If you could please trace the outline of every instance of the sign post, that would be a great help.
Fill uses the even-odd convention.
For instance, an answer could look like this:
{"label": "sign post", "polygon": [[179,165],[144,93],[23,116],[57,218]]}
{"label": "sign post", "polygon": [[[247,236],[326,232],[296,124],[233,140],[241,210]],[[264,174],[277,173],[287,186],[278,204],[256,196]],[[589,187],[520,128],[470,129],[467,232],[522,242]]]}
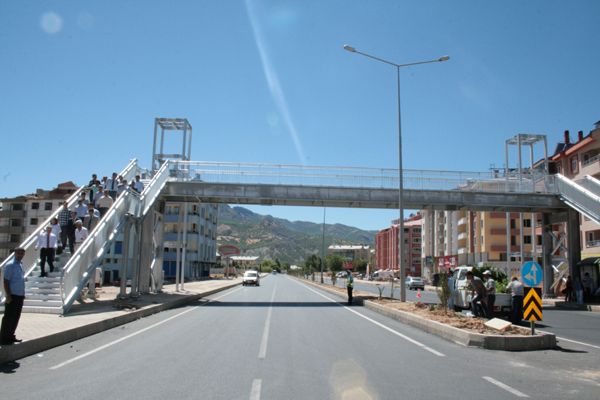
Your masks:
{"label": "sign post", "polygon": [[543,280],[543,271],[539,264],[533,261],[525,262],[521,269],[521,277],[524,284],[523,319],[530,321],[531,327],[531,334],[535,336],[535,321],[542,321],[542,290],[538,287]]}

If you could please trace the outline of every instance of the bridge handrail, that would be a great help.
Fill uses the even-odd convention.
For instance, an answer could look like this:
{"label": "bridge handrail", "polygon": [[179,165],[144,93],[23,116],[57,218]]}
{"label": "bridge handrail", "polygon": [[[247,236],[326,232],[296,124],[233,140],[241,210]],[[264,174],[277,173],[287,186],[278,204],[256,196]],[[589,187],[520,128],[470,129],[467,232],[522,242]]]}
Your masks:
{"label": "bridge handrail", "polygon": [[[354,167],[325,167],[237,163],[178,161],[179,166],[187,166],[188,175],[187,179],[211,182],[267,184],[348,187],[377,188],[395,189],[398,185],[398,171],[393,169],[362,168]],[[554,189],[547,184],[548,176],[538,171],[526,174],[520,179],[510,172],[508,177],[500,175],[495,171],[487,172],[416,170],[403,170],[405,189],[437,190],[479,191],[490,192],[555,193]]]}
{"label": "bridge handrail", "polygon": [[[25,278],[29,277],[34,269],[36,268],[39,257],[38,252],[35,247],[39,234],[44,231],[45,227],[50,224],[51,220],[57,217],[62,207],[62,205],[50,215],[43,223],[39,224],[32,234],[27,237],[19,246],[25,248],[25,255],[22,261],[25,268]],[[87,186],[83,185],[68,198],[67,201],[68,208],[70,209],[75,205],[83,190],[87,188]],[[131,171],[134,169],[137,164],[137,159],[132,159],[120,174],[124,177],[132,177]],[[13,259],[15,253],[11,253],[0,265],[0,280],[3,280],[4,267]],[[0,304],[4,302],[4,290],[3,285],[0,284]]]}

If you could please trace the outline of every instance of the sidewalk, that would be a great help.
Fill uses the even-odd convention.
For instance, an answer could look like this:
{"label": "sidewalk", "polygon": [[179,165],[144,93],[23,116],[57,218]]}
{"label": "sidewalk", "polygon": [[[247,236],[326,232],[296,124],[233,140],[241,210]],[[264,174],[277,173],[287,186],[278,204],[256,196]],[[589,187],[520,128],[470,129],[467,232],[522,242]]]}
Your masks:
{"label": "sidewalk", "polygon": [[97,299],[74,304],[69,313],[63,316],[51,314],[22,313],[16,335],[24,342],[7,346],[0,347],[0,363],[16,360],[91,335],[119,326],[164,310],[181,306],[212,294],[241,284],[241,278],[227,280],[212,280],[188,282],[184,285],[185,292],[175,292],[175,284],[163,286],[163,292],[156,294],[146,294],[134,299],[128,299],[120,300],[116,299],[119,292],[119,287],[105,287],[97,289]]}

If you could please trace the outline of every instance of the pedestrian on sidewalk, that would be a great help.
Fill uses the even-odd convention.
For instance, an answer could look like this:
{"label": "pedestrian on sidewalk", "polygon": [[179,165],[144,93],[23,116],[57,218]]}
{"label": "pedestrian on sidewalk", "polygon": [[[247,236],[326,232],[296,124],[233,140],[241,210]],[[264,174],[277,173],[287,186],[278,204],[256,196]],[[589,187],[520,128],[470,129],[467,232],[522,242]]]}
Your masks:
{"label": "pedestrian on sidewalk", "polygon": [[565,302],[571,302],[575,300],[574,297],[574,293],[573,286],[572,277],[569,275],[566,280],[564,292],[565,296]]}
{"label": "pedestrian on sidewalk", "polygon": [[40,249],[40,264],[41,272],[40,277],[44,277],[47,276],[45,269],[45,265],[47,262],[50,268],[50,272],[54,272],[54,263],[55,253],[57,246],[57,238],[52,232],[52,226],[48,225],[45,230],[39,234],[37,243],[35,249]]}
{"label": "pedestrian on sidewalk", "polygon": [[352,274],[350,270],[347,271],[346,285],[348,297],[348,305],[351,305],[353,300],[353,288],[354,280]]}
{"label": "pedestrian on sidewalk", "polygon": [[5,308],[0,329],[0,345],[8,345],[23,341],[16,338],[15,333],[18,325],[25,297],[25,287],[24,270],[22,260],[25,254],[25,249],[20,247],[14,250],[14,257],[11,263],[7,264],[4,270],[4,277],[3,282],[5,297]]}
{"label": "pedestrian on sidewalk", "polygon": [[581,282],[583,287],[584,297],[584,302],[590,302],[593,292],[593,282],[590,276],[589,272],[585,272],[584,276]]}
{"label": "pedestrian on sidewalk", "polygon": [[511,322],[514,324],[519,324],[523,317],[523,303],[524,291],[523,284],[519,280],[517,276],[514,276],[511,281],[506,287],[506,291],[511,293],[512,310],[511,317]]}
{"label": "pedestrian on sidewalk", "polygon": [[584,290],[581,282],[579,278],[576,277],[575,280],[574,287],[576,299],[577,304],[584,304]]}

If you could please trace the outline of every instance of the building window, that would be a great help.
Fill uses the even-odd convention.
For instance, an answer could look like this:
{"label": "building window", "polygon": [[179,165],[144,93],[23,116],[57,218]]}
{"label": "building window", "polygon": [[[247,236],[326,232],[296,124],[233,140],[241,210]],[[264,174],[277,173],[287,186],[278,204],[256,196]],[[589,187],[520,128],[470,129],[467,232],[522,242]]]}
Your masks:
{"label": "building window", "polygon": [[31,208],[32,210],[36,210],[39,209],[39,204],[38,202],[35,202],[31,203]]}
{"label": "building window", "polygon": [[510,240],[511,246],[515,246],[516,244],[516,236],[511,236]]}
{"label": "building window", "polygon": [[30,225],[37,226],[38,224],[38,218],[31,218],[30,221]]}
{"label": "building window", "polygon": [[579,157],[575,156],[570,159],[571,171],[571,173],[576,174],[578,171],[578,158]]}
{"label": "building window", "polygon": [[510,228],[512,229],[516,229],[516,221],[515,219],[511,219],[510,222]]}
{"label": "building window", "polygon": [[22,221],[18,219],[14,219],[10,220],[10,226],[13,227],[18,227],[22,226]]}
{"label": "building window", "polygon": [[13,243],[19,243],[21,241],[21,237],[20,235],[12,234],[10,236],[10,242]]}
{"label": "building window", "polygon": [[45,206],[44,204],[45,211],[51,211],[52,209],[52,203],[50,202],[45,202]]}
{"label": "building window", "polygon": [[524,219],[523,222],[523,226],[527,228],[530,228],[531,226],[531,219]]}
{"label": "building window", "polygon": [[535,236],[537,237],[537,245],[542,245],[542,236],[540,235]]}
{"label": "building window", "polygon": [[524,244],[531,244],[531,236],[524,236]]}

